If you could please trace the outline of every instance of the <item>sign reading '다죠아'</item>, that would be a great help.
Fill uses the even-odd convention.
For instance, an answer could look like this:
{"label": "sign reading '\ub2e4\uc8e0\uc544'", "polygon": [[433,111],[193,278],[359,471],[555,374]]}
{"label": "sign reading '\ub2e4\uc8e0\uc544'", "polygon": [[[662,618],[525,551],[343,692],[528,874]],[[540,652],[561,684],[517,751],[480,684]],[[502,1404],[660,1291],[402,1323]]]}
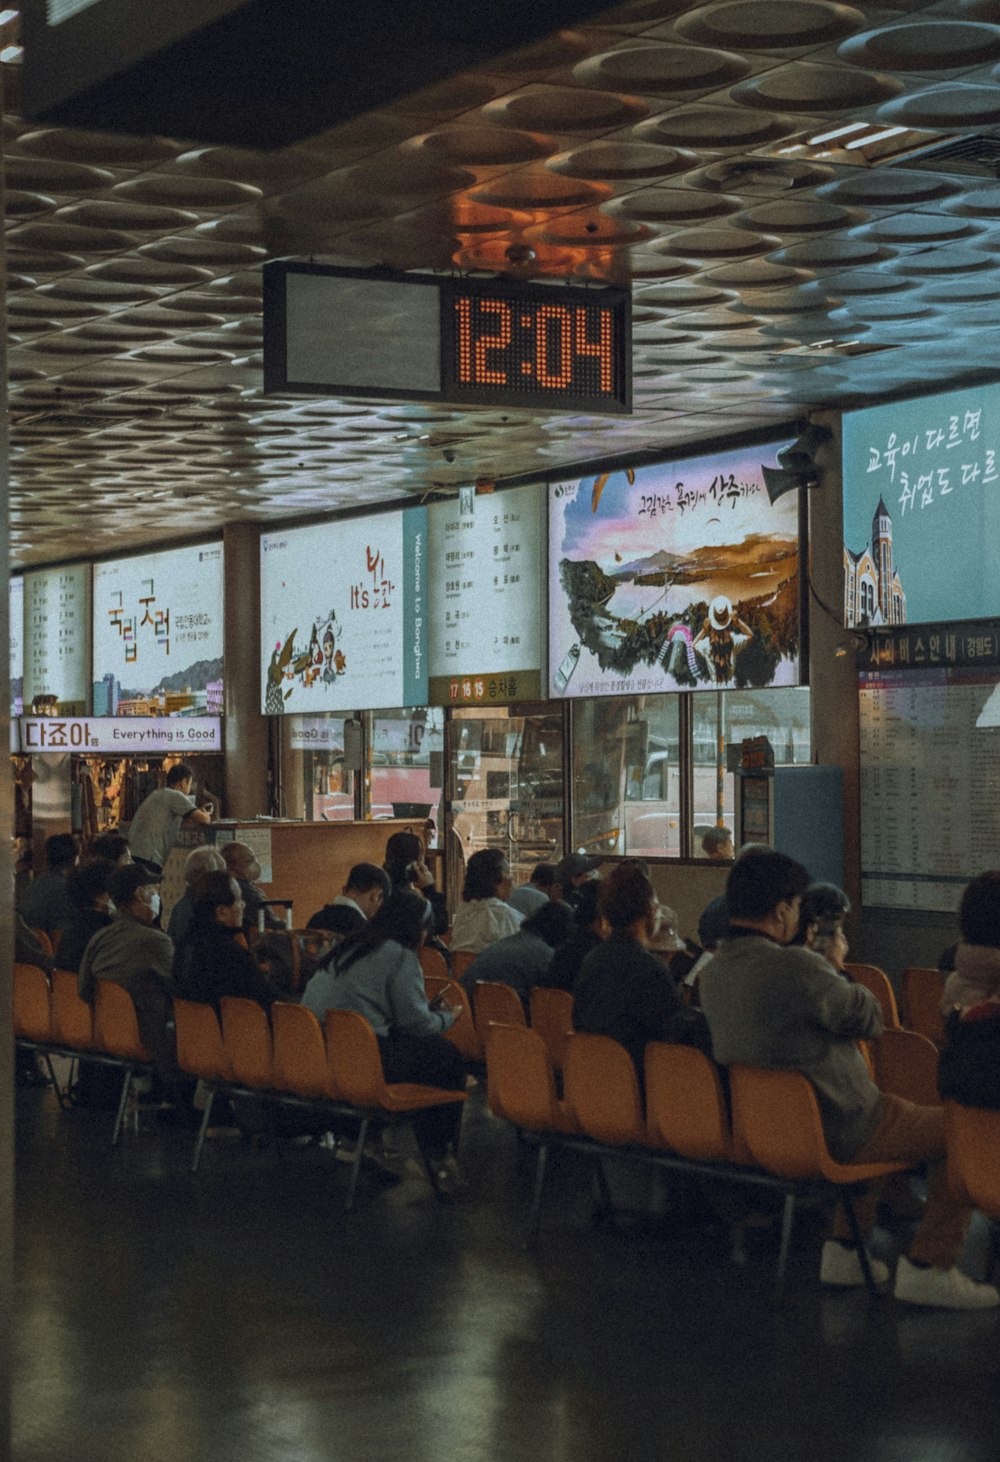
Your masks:
{"label": "sign reading '\ub2e4\uc8e0\uc544'", "polygon": [[640,694],[674,690],[795,685],[799,680],[798,494],[790,491],[771,504],[763,481],[762,464],[774,464],[781,442],[719,456],[618,471],[551,487],[549,514],[549,682],[552,696]]}
{"label": "sign reading '\ub2e4\uc8e0\uc544'", "polygon": [[429,515],[431,581],[435,587],[429,641],[430,699],[433,704],[499,703],[512,699],[539,698],[542,694],[542,663],[545,650],[543,564],[545,492],[537,485],[435,505]]}
{"label": "sign reading '\ub2e4\uc8e0\uc544'", "polygon": [[425,508],[412,509],[266,534],[261,537],[261,693],[264,714],[305,713],[425,704],[427,693],[427,514]]}
{"label": "sign reading '\ub2e4\uc8e0\uc544'", "polygon": [[93,586],[93,711],[97,716],[218,714],[222,709],[223,661],[223,547],[220,542],[95,564]]}

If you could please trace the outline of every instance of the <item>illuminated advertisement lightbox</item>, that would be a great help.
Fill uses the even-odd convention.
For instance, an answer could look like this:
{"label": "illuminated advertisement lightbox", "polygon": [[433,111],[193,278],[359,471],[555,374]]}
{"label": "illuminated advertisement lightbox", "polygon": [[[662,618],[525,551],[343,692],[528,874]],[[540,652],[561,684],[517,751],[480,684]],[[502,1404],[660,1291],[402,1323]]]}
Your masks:
{"label": "illuminated advertisement lightbox", "polygon": [[724,688],[758,688],[800,683],[799,551],[798,492],[791,491],[771,504],[764,485],[762,465],[773,466],[784,442],[726,454],[615,472],[551,486],[549,509],[549,683],[552,697],[583,696]]}
{"label": "illuminated advertisement lightbox", "polygon": [[972,387],[845,414],[843,426],[844,622],[852,627],[983,619],[1000,615],[1000,559],[996,547],[1000,530],[1000,384]]}
{"label": "illuminated advertisement lightbox", "polygon": [[302,713],[424,705],[427,697],[427,613],[426,602],[427,512],[423,507],[263,534],[261,540],[261,695],[264,714]]}
{"label": "illuminated advertisement lightbox", "polygon": [[23,706],[24,648],[23,630],[24,606],[24,580],[20,575],[9,578],[9,656],[10,712],[12,717],[21,715]]}
{"label": "illuminated advertisement lightbox", "polygon": [[93,580],[93,712],[95,716],[219,715],[223,701],[223,548],[220,542],[95,564]]}
{"label": "illuminated advertisement lightbox", "polygon": [[91,622],[90,599],[91,569],[86,563],[27,572],[24,578],[24,704],[28,711],[67,716],[82,716],[87,708],[90,674],[90,638]]}

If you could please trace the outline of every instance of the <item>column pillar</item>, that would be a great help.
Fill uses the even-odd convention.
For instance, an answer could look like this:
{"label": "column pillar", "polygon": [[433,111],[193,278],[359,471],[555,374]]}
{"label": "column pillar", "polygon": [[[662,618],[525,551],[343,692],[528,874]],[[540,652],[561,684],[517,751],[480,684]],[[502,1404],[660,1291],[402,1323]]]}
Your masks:
{"label": "column pillar", "polygon": [[225,620],[225,665],[224,670],[225,816],[245,820],[269,811],[268,776],[268,721],[261,712],[260,671],[259,526],[248,523],[231,523],[224,528]]}

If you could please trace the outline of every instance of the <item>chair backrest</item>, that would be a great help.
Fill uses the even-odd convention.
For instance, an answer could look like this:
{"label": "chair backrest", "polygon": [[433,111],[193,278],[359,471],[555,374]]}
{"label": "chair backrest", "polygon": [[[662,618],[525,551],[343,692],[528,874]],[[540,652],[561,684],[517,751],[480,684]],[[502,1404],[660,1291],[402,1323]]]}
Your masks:
{"label": "chair backrest", "polygon": [[51,1026],[50,992],[47,976],[39,966],[26,963],[15,963],[13,971],[13,1025],[15,1037],[44,1042],[52,1039]]}
{"label": "chair backrest", "polygon": [[54,956],[55,950],[52,938],[47,931],[41,928],[35,928],[32,931],[41,947],[43,952],[50,957]]}
{"label": "chair backrest", "polygon": [[451,980],[439,981],[433,977],[425,977],[425,987],[429,1001],[436,994],[444,991],[450,1004],[459,1008],[460,1013],[445,1035],[467,1062],[481,1062],[484,1058],[483,1047],[473,1019],[472,1007],[464,987]]}
{"label": "chair backrest", "polygon": [[434,977],[447,979],[449,975],[447,963],[439,950],[424,945],[418,952],[418,958],[425,977]]}
{"label": "chair backrest", "polygon": [[175,1025],[177,1061],[181,1071],[209,1082],[227,1079],[228,1068],[221,1030],[214,1006],[174,997],[173,1008]]}
{"label": "chair backrest", "polygon": [[563,1070],[566,1042],[573,1029],[573,996],[569,990],[536,986],[531,989],[529,998],[530,1026],[539,1034],[546,1045],[553,1068],[557,1073]]}
{"label": "chair backrest", "polygon": [[313,1012],[305,1006],[276,1001],[271,1008],[273,1039],[273,1084],[277,1089],[306,1097],[335,1098],[340,1094],[333,1086],[322,1027]]}
{"label": "chair backrest", "polygon": [[472,963],[476,956],[475,952],[463,950],[456,951],[452,949],[450,953],[451,969],[451,978],[456,981],[460,981],[462,977]]}
{"label": "chair backrest", "polygon": [[945,979],[938,970],[924,967],[907,967],[902,973],[902,988],[904,1011],[908,1027],[932,1040],[939,1048],[945,1042],[945,1026],[941,1006]]}
{"label": "chair backrest", "polygon": [[886,1031],[872,1043],[876,1082],[881,1090],[921,1105],[937,1105],[939,1101],[937,1078],[939,1055],[938,1049],[931,1040],[915,1031],[899,1029]]}
{"label": "chair backrest", "polygon": [[249,1087],[269,1088],[272,1084],[273,1056],[271,1032],[266,1012],[256,1001],[241,997],[223,996],[220,1002],[223,1042],[229,1079]]}
{"label": "chair backrest", "polygon": [[94,1030],[95,1046],[100,1050],[121,1059],[148,1062],[151,1058],[141,1040],[135,1007],[130,994],[123,986],[111,981],[98,979],[95,983],[94,1012]]}
{"label": "chair backrest", "polygon": [[971,1108],[947,1101],[945,1107],[949,1183],[955,1193],[992,1218],[1000,1219],[1000,1111]]}
{"label": "chair backrest", "polygon": [[652,1138],[680,1155],[693,1160],[730,1161],[734,1159],[734,1150],[721,1074],[710,1056],[695,1047],[653,1042],[646,1047],[645,1062],[647,1120]]}
{"label": "chair backrest", "polygon": [[873,965],[848,963],[843,967],[853,980],[869,989],[879,1002],[885,1029],[899,1029],[901,1024],[895,994],[887,975],[879,968]]}
{"label": "chair backrest", "polygon": [[53,1038],[60,1044],[76,1049],[85,1050],[94,1045],[94,1008],[78,996],[78,974],[66,970],[54,969],[52,976],[52,994],[51,1001]]}
{"label": "chair backrest", "polygon": [[800,1179],[832,1176],[833,1164],[829,1156],[815,1092],[807,1077],[796,1071],[779,1071],[733,1065],[729,1069],[733,1134],[737,1148],[766,1170],[783,1177]]}
{"label": "chair backrest", "polygon": [[333,1080],[348,1102],[367,1108],[382,1106],[385,1095],[385,1081],[377,1039],[369,1022],[361,1014],[349,1011],[328,1010],[325,1019],[326,1049]]}
{"label": "chair backrest", "polygon": [[559,1124],[553,1072],[545,1044],[540,1035],[523,1024],[508,1025],[496,1022],[490,1026],[486,1040],[487,1086],[489,1104],[494,1114],[532,1132],[555,1130]]}
{"label": "chair backrest", "polygon": [[501,982],[478,982],[473,989],[473,1004],[475,1023],[482,1047],[485,1051],[486,1037],[489,1025],[494,1022],[511,1025],[527,1025],[523,1004],[517,992],[510,986]]}
{"label": "chair backrest", "polygon": [[583,1131],[598,1140],[616,1145],[649,1143],[637,1075],[630,1055],[620,1044],[605,1036],[573,1033],[567,1039],[564,1069],[564,1097]]}

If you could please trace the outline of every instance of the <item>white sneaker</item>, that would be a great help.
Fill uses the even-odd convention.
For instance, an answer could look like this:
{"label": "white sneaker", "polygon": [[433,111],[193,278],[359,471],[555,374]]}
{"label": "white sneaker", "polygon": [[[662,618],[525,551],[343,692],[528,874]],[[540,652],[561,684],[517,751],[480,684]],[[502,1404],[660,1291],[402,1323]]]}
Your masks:
{"label": "white sneaker", "polygon": [[988,1309],[1000,1306],[1000,1292],[992,1285],[972,1280],[956,1267],[946,1269],[937,1267],[919,1268],[902,1255],[898,1261],[894,1291],[896,1299],[904,1303],[930,1307],[960,1310]]}
{"label": "white sneaker", "polygon": [[[865,1281],[859,1256],[856,1249],[846,1247],[832,1238],[824,1243],[821,1261],[820,1282],[826,1285],[845,1288],[863,1286]],[[883,1284],[890,1278],[887,1264],[869,1255],[869,1263],[875,1284]]]}

